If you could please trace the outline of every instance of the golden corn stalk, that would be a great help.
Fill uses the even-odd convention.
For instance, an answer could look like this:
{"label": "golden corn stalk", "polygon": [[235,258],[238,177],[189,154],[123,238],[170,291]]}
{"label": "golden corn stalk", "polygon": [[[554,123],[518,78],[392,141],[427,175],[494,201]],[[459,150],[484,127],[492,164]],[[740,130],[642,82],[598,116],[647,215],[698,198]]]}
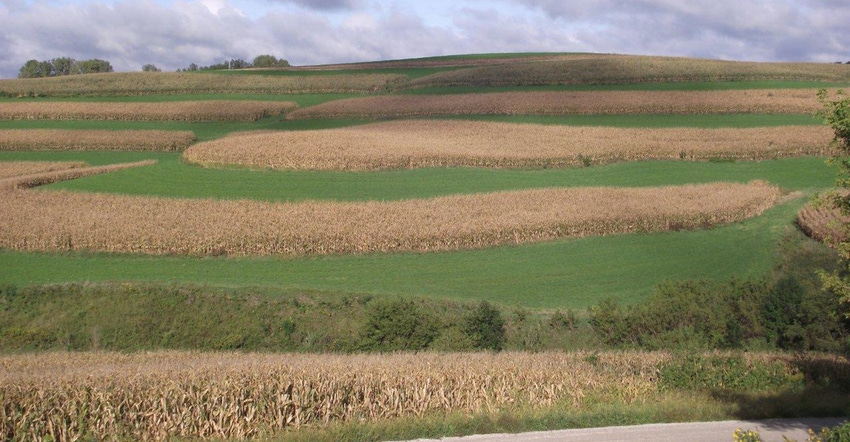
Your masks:
{"label": "golden corn stalk", "polygon": [[717,129],[677,128],[659,129],[565,126],[442,120],[413,120],[388,122],[338,129],[234,134],[220,139],[196,144],[185,151],[184,157],[190,161],[210,166],[234,164],[257,168],[367,171],[365,170],[464,166],[506,168],[578,167],[591,163],[595,165],[623,161],[729,158],[751,160],[808,155],[832,155],[836,150],[829,145],[833,135],[827,126],[788,126],[775,128]]}
{"label": "golden corn stalk", "polygon": [[850,217],[842,213],[842,211],[827,201],[824,201],[819,204],[809,204],[800,211],[797,216],[797,222],[803,232],[810,237],[816,240],[824,243],[832,247],[837,247],[839,243],[847,241],[847,234],[846,227],[850,221]]}
{"label": "golden corn stalk", "polygon": [[507,115],[521,114],[544,115],[593,114],[723,114],[748,113],[811,114],[821,107],[816,98],[816,89],[778,89],[774,90],[671,91],[572,91],[476,93],[443,95],[394,95],[359,97],[332,101],[294,111],[286,116],[291,119],[360,117],[367,118],[427,117],[441,115],[469,115],[484,114]]}
{"label": "golden corn stalk", "polygon": [[296,103],[281,101],[251,101],[210,100],[202,101],[152,102],[0,102],[0,120],[99,120],[122,121],[184,121],[191,122],[214,121],[255,121],[263,117],[281,115],[298,107]]}
{"label": "golden corn stalk", "polygon": [[69,169],[87,167],[88,163],[77,161],[51,162],[49,161],[11,161],[9,162],[0,162],[0,180],[13,177],[37,174],[41,173],[52,172]]}
{"label": "golden corn stalk", "polygon": [[74,150],[144,151],[172,151],[183,150],[196,140],[193,131],[133,130],[73,130],[51,129],[9,129],[0,131],[0,151],[7,150],[25,150],[32,151],[47,150],[51,151]]}
{"label": "golden corn stalk", "polygon": [[392,202],[329,202],[317,201],[278,203],[243,200],[177,199],[54,191],[17,190],[7,185],[0,202],[0,247],[31,251],[60,251],[79,250],[132,253],[192,255],[281,255],[290,256],[408,251],[422,252],[469,249],[599,235],[698,228],[739,221],[757,215],[774,204],[781,193],[778,188],[761,181],[747,184],[725,183],[646,188],[558,188],[461,195]]}
{"label": "golden corn stalk", "polygon": [[[581,411],[589,397],[596,403],[628,404],[652,402],[663,393],[659,373],[672,357],[663,352],[527,353],[519,352],[448,354],[427,353],[370,355],[249,354],[182,352],[152,352],[133,354],[103,353],[58,353],[0,356],[0,433],[16,440],[74,441],[83,438],[108,441],[127,440],[164,440],[176,437],[241,439],[304,427],[316,427],[340,421],[372,421],[402,417],[489,412],[513,408],[558,407]],[[747,367],[770,365],[776,376],[797,375],[793,367],[778,355],[746,353],[742,356]]]}
{"label": "golden corn stalk", "polygon": [[[505,352],[499,353],[437,354],[433,353],[370,355],[249,354],[180,352],[128,353],[58,353],[0,356],[0,434],[18,440],[74,441],[80,438],[109,441],[128,440],[165,440],[173,437],[242,439],[307,426],[320,426],[339,421],[370,421],[403,417],[460,413],[494,412],[506,408],[556,406],[580,410],[586,398],[628,404],[649,401],[659,390],[658,370],[669,358],[668,354],[626,352],[589,354],[553,352],[535,353]],[[747,354],[748,362],[760,357]]]}

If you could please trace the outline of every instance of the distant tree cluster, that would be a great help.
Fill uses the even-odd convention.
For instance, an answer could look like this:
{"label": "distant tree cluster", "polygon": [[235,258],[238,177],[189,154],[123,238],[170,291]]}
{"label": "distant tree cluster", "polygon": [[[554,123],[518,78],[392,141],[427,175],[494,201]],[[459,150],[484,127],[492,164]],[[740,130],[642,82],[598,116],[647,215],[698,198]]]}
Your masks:
{"label": "distant tree cluster", "polygon": [[69,57],[59,57],[48,61],[40,61],[33,59],[26,62],[19,70],[18,78],[35,78],[94,73],[113,72],[113,68],[108,60],[94,59],[79,61]]}
{"label": "distant tree cluster", "polygon": [[284,59],[279,59],[274,56],[265,54],[255,57],[252,62],[248,62],[242,59],[233,59],[216,64],[200,67],[194,63],[190,64],[187,68],[180,70],[181,71],[218,70],[224,70],[245,69],[254,67],[259,68],[284,67],[289,67],[290,63]]}

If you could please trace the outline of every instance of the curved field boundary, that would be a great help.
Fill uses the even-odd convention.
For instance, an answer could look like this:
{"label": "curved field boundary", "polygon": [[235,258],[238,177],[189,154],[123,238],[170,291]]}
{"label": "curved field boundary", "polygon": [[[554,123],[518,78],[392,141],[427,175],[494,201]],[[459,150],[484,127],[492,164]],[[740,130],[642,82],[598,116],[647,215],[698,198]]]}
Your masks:
{"label": "curved field boundary", "polygon": [[817,204],[809,204],[800,211],[797,216],[797,223],[806,235],[831,247],[837,247],[839,243],[847,241],[847,236],[846,227],[850,221],[850,217],[842,213],[840,209],[836,207],[828,201],[823,201]]}
{"label": "curved field boundary", "polygon": [[478,93],[439,95],[398,95],[359,97],[332,101],[294,111],[286,116],[290,119],[321,118],[381,118],[424,117],[440,115],[501,115],[524,114],[550,115],[585,114],[708,114],[765,113],[810,114],[821,107],[816,98],[816,89],[778,89],[773,90],[715,91],[566,91]]}
{"label": "curved field boundary", "polygon": [[122,103],[118,102],[6,102],[0,103],[0,120],[101,120],[124,121],[185,121],[190,122],[213,121],[254,121],[267,116],[281,115],[298,107],[297,103],[273,101],[238,101],[211,100],[203,101]]}
{"label": "curved field boundary", "polygon": [[366,202],[352,203],[324,202],[274,203],[247,201],[168,199],[65,192],[9,190],[0,201],[0,247],[32,251],[59,251],[78,250],[154,254],[205,255],[285,255],[292,256],[407,251],[423,252],[477,248],[607,234],[688,229],[733,222],[757,215],[774,204],[779,196],[779,189],[764,183],[738,184],[720,183],[706,185],[676,186],[657,188],[579,188],[531,190],[454,196],[396,202]]}
{"label": "curved field boundary", "polygon": [[184,157],[190,161],[206,165],[234,164],[258,168],[362,171],[388,169],[465,166],[505,168],[571,167],[615,162],[666,159],[704,160],[712,158],[761,159],[793,156],[834,154],[830,144],[833,134],[827,126],[791,126],[771,128],[721,129],[670,128],[666,129],[635,129],[600,127],[582,127],[441,120],[392,121],[391,122],[337,129],[291,132],[242,133],[194,145],[184,152]]}
{"label": "curved field boundary", "polygon": [[176,151],[185,149],[196,140],[193,131],[135,130],[73,130],[51,129],[10,129],[0,131],[0,151],[9,150],[39,150],[58,151],[75,150],[148,151]]}
{"label": "curved field boundary", "polygon": [[[58,170],[45,171],[28,174],[17,174],[8,178],[0,179],[0,191],[11,191],[31,188],[51,183],[73,179],[91,175],[116,171],[129,168],[155,164],[157,160],[145,160],[137,162],[88,167],[75,167]],[[2,201],[0,205],[5,205],[7,201]],[[0,163],[1,164],[15,164],[13,163]]]}
{"label": "curved field boundary", "polygon": [[88,163],[77,161],[51,162],[46,161],[12,161],[8,162],[0,162],[0,180],[15,177],[52,172],[87,167]]}
{"label": "curved field boundary", "polygon": [[406,76],[397,74],[313,75],[284,75],[201,73],[114,73],[75,75],[45,78],[0,80],[0,96],[45,96],[62,97],[85,96],[126,96],[149,95],[201,94],[276,94],[365,92],[374,91],[408,81]]}
{"label": "curved field boundary", "polygon": [[436,87],[493,87],[542,85],[617,84],[688,82],[758,81],[769,80],[814,81],[847,82],[850,78],[850,66],[830,63],[783,63],[747,62],[671,57],[591,54],[586,56],[578,56],[543,59],[531,63],[520,60],[510,63],[487,65],[438,73],[412,80],[407,86],[413,88]]}

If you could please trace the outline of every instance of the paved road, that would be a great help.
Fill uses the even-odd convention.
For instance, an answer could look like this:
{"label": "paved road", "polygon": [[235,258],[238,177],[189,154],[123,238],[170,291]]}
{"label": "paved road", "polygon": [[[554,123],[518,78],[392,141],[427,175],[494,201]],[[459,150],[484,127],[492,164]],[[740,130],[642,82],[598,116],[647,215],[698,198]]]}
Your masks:
{"label": "paved road", "polygon": [[807,419],[781,419],[757,421],[731,421],[669,424],[653,424],[633,426],[594,428],[512,434],[479,435],[453,438],[435,439],[420,439],[412,442],[585,442],[641,442],[646,441],[669,442],[733,442],[733,433],[738,428],[758,431],[764,442],[782,442],[784,436],[799,442],[804,442],[808,438],[807,429],[812,428],[818,430],[824,426],[831,427],[841,424],[846,419],[834,418],[819,419],[815,418]]}

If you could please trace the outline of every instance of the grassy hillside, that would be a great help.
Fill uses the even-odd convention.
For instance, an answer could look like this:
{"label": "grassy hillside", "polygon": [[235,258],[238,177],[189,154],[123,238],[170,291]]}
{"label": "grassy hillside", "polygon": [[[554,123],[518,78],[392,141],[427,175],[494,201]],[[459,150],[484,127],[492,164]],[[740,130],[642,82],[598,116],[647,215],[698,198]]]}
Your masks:
{"label": "grassy hillside", "polygon": [[[154,258],[79,254],[54,255],[2,252],[3,267],[0,280],[19,284],[92,280],[177,280],[235,286],[254,284],[323,290],[482,299],[546,308],[587,306],[608,295],[634,302],[663,279],[756,275],[772,267],[772,249],[804,200],[797,199],[745,224],[707,231],[600,238],[477,251],[419,255],[397,254],[354,257],[339,256],[315,260]],[[829,64],[776,64],[594,54],[477,54],[473,55],[342,65],[197,74],[120,74],[62,80],[3,81],[0,91],[23,85],[43,87],[44,100],[124,102],[145,102],[217,99],[252,99],[293,101],[303,108],[366,94],[484,92],[542,88],[594,90],[677,90],[681,91],[831,87],[850,83],[850,67]],[[0,152],[0,160],[86,161],[94,165],[157,158],[158,164],[54,184],[47,188],[179,198],[250,199],[272,201],[335,200],[339,201],[398,200],[467,193],[552,187],[601,186],[646,186],[760,179],[806,194],[832,186],[833,173],[819,157],[750,162],[635,162],[576,169],[518,170],[459,168],[361,173],[293,171],[278,172],[232,168],[208,169],[185,164],[178,154],[89,152]],[[470,119],[525,123],[630,127],[770,127],[820,124],[808,114],[633,115],[463,116]],[[269,117],[250,123],[75,121],[0,121],[0,129],[159,129],[192,131],[199,141],[215,139],[236,131],[322,129],[370,122],[362,119],[319,119],[291,120]],[[145,93],[133,96],[117,93],[129,79],[145,84]],[[287,84],[302,88],[257,95],[246,88]],[[766,230],[745,240],[740,232],[750,223]],[[378,78],[392,78],[390,88],[369,89]],[[345,92],[320,89],[330,81],[342,82]],[[688,250],[702,250],[701,256],[683,260]],[[116,87],[94,87],[95,82],[105,81]],[[728,265],[704,266],[711,259]],[[260,81],[253,86],[236,77]],[[751,247],[741,248],[746,241],[757,241]],[[667,253],[647,253],[651,250],[671,250]],[[612,270],[612,259],[620,264]]]}
{"label": "grassy hillside", "polygon": [[[95,427],[130,438],[159,431],[157,437],[194,438],[210,435],[210,421],[232,440],[269,431],[271,440],[380,440],[647,422],[847,414],[848,369],[843,358],[757,353],[765,349],[844,349],[848,329],[813,272],[835,266],[835,254],[801,234],[794,219],[811,195],[833,187],[836,171],[823,158],[783,151],[783,158],[759,161],[732,160],[745,150],[741,139],[723,140],[726,156],[686,162],[696,142],[660,140],[660,146],[682,154],[664,162],[635,146],[606,165],[582,155],[569,167],[435,167],[359,172],[192,165],[180,152],[62,151],[53,139],[36,152],[10,135],[57,134],[80,141],[92,131],[153,130],[182,131],[203,143],[244,131],[299,131],[351,127],[411,114],[426,101],[437,104],[422,118],[444,118],[469,130],[468,121],[639,129],[652,136],[667,128],[763,128],[788,133],[788,126],[814,126],[815,89],[850,87],[850,66],[812,63],[764,63],[580,53],[480,54],[280,69],[187,73],[125,73],[28,80],[0,80],[0,114],[20,103],[105,109],[104,103],[164,107],[217,100],[222,109],[237,101],[293,102],[299,110],[249,121],[120,121],[108,113],[93,120],[63,120],[59,114],[0,121],[0,162],[23,162],[1,168],[8,174],[72,167],[90,176],[15,192],[16,201],[53,201],[30,209],[15,248],[43,240],[29,229],[69,201],[116,202],[49,225],[61,246],[75,243],[70,227],[85,216],[96,241],[110,212],[135,195],[163,206],[143,215],[160,232],[200,215],[186,209],[165,222],[166,208],[187,207],[200,198],[219,208],[229,200],[330,206],[335,202],[395,204],[415,199],[549,188],[646,187],[761,180],[781,188],[781,197],[763,214],[724,226],[677,230],[675,218],[664,232],[609,235],[445,252],[341,254],[309,257],[149,255],[78,250],[52,253],[0,250],[0,354],[0,397],[7,398],[1,433],[15,440],[25,431],[48,435],[47,420],[85,438],[99,438]],[[377,355],[268,355],[253,353],[206,353],[212,350],[279,352],[469,351],[481,348],[535,351],[524,353]],[[101,166],[146,160],[156,163],[94,175],[84,165]],[[348,132],[321,132],[329,152],[350,140],[335,135]],[[607,353],[610,348],[670,348],[693,351]],[[130,405],[145,428],[141,433],[117,422],[128,422]],[[716,347],[748,350],[746,354],[695,352]],[[405,139],[380,144],[389,153],[403,150]],[[780,143],[769,136],[754,143],[769,151]],[[429,404],[415,414],[391,404]],[[505,96],[527,104],[525,112],[510,108]],[[543,111],[532,112],[543,96],[551,101]],[[581,97],[584,109],[560,106]],[[336,117],[323,117],[322,109],[343,109]],[[557,140],[570,155],[575,142]],[[566,205],[552,198],[536,206]],[[578,386],[575,372],[591,376]],[[55,190],[73,192],[58,202]],[[279,149],[272,136],[263,148]],[[600,143],[625,144],[599,135]],[[125,405],[115,411],[107,396]],[[240,231],[244,243],[256,232]],[[456,398],[474,406],[451,406]]]}

